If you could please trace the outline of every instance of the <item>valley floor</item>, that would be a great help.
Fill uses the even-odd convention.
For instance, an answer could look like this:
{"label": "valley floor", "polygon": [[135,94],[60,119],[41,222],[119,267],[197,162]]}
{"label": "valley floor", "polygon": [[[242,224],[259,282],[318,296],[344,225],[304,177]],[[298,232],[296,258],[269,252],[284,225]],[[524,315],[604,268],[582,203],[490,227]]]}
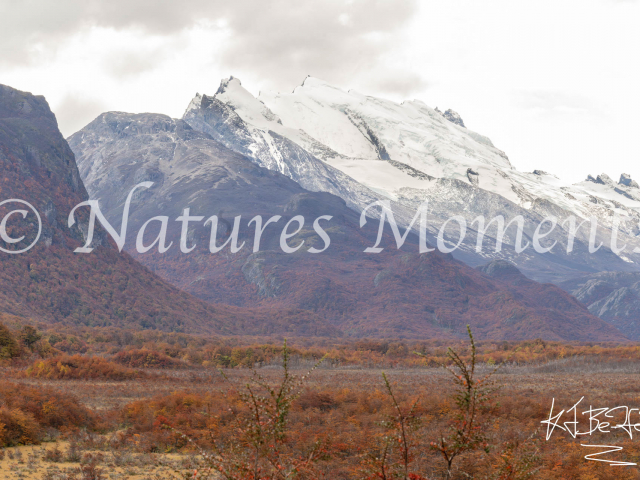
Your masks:
{"label": "valley floor", "polygon": [[[234,392],[241,390],[253,373],[248,369],[227,369],[228,381],[212,369],[149,371],[145,378],[126,381],[55,380],[22,378],[18,369],[5,369],[2,382],[74,395],[101,419],[92,429],[62,429],[56,440],[33,446],[8,447],[1,451],[0,478],[69,479],[122,479],[217,478],[204,476],[202,459],[197,449],[158,422],[159,417],[177,431],[183,432],[206,450],[210,448],[207,431],[222,441],[233,436],[234,428],[225,412],[240,408]],[[578,409],[579,431],[589,430],[589,418],[581,414],[590,407],[640,406],[639,362],[561,359],[535,366],[508,366],[494,374],[496,391],[483,419],[486,445],[458,456],[450,478],[538,479],[608,479],[640,478],[638,466],[615,466],[583,458],[595,450],[579,444],[623,446],[622,450],[598,458],[634,463],[640,461],[640,446],[635,439],[638,429],[630,428],[631,436],[620,428],[575,439],[558,427],[546,441],[547,426],[540,422],[548,419],[553,400],[556,412],[569,409],[583,397]],[[344,479],[383,478],[375,471],[385,436],[395,434],[381,426],[386,419],[393,418],[394,410],[379,368],[319,368],[313,372],[291,408],[288,428],[292,446],[306,453],[314,441],[322,441],[327,448],[314,467],[313,478]],[[436,368],[387,368],[386,375],[402,410],[419,398],[414,414],[422,422],[410,431],[411,467],[417,478],[445,478],[443,458],[429,446],[443,434],[448,435],[449,417],[454,408],[453,387],[449,372]],[[269,383],[277,386],[284,370],[270,365],[257,371]],[[622,423],[623,416],[611,412],[609,423]],[[389,451],[389,470],[399,460]],[[304,375],[308,368],[293,368],[290,373]],[[490,366],[480,365],[479,375],[490,372]],[[562,421],[571,421],[571,415],[562,416]],[[199,476],[193,477],[193,470],[200,468]],[[629,418],[638,424],[637,413]]]}

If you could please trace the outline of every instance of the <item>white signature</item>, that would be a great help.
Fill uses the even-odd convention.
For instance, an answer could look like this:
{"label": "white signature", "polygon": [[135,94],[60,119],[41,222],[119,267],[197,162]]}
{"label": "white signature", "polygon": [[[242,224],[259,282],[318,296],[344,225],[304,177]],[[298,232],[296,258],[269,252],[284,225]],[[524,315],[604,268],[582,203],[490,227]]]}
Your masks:
{"label": "white signature", "polygon": [[[586,410],[580,412],[578,407],[584,398],[583,397],[567,410],[562,410],[554,414],[555,398],[552,400],[552,404],[548,419],[540,422],[547,425],[546,441],[550,439],[555,429],[564,431],[574,438],[581,436],[589,436],[595,433],[611,433],[617,430],[624,430],[632,440],[634,432],[640,432],[640,409],[624,406],[595,408],[591,406]],[[638,463],[599,458],[607,454],[622,451],[624,447],[613,445],[602,445],[580,444],[584,447],[604,449],[597,452],[585,455],[584,459],[607,463],[612,466],[634,466]],[[561,418],[567,413],[573,420],[561,422]],[[581,423],[578,419],[579,415],[586,418]],[[637,423],[632,422],[632,416],[637,416]],[[623,418],[623,422],[617,422],[615,418]],[[580,430],[579,424],[584,425],[585,430]]]}

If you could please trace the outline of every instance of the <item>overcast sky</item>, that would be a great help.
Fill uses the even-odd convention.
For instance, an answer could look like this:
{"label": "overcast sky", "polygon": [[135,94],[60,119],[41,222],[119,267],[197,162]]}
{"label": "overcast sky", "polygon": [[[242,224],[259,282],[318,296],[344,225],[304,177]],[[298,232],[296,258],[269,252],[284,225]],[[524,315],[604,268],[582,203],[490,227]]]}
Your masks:
{"label": "overcast sky", "polygon": [[262,89],[290,91],[309,74],[343,87],[399,101],[417,98],[431,106],[457,110],[469,128],[490,137],[519,170],[543,169],[575,183],[590,174],[606,173],[617,179],[623,171],[640,180],[640,156],[637,146],[640,129],[640,0],[540,0],[527,2],[510,0],[332,0],[314,1],[292,0],[159,0],[0,0],[0,83],[47,96],[65,136],[75,132],[103,111],[156,112],[180,117],[195,92],[214,94],[222,77],[237,76],[254,95]]}

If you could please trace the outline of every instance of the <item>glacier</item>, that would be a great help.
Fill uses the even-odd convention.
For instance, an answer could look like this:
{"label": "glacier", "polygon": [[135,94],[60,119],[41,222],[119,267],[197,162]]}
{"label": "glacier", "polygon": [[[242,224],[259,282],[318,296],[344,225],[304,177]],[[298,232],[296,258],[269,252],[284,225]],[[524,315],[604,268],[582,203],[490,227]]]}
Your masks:
{"label": "glacier", "polygon": [[[540,254],[530,251],[518,254],[510,247],[497,254],[489,242],[481,252],[475,252],[475,236],[471,235],[454,255],[473,266],[495,258],[505,259],[515,264],[530,277],[540,281],[560,282],[580,275],[607,270],[640,271],[640,238],[640,190],[637,183],[625,175],[618,183],[603,174],[573,185],[543,171],[523,172],[516,169],[505,153],[495,146],[489,138],[466,128],[460,115],[448,109],[443,113],[419,100],[396,102],[341,89],[310,75],[290,93],[261,92],[257,97],[244,88],[238,78],[223,79],[214,95],[197,94],[186,109],[182,119],[193,128],[208,134],[233,150],[249,157],[259,165],[286,175],[308,190],[333,193],[344,199],[348,206],[357,210],[378,199],[390,200],[399,223],[407,226],[421,202],[429,201],[432,239],[443,222],[454,215],[461,215],[470,222],[480,215],[490,218],[500,214],[509,219],[521,214],[526,223],[525,234],[529,239],[545,217],[556,216],[561,223],[547,238],[548,244],[559,242],[549,254]],[[593,255],[587,249],[589,230],[586,226],[577,232],[577,246],[570,255],[565,252],[569,232],[560,225],[568,216],[598,220],[597,241],[605,245]],[[618,255],[609,249],[613,227],[619,228],[619,245],[626,245],[626,250]],[[515,232],[506,232],[505,243],[513,248]]]}

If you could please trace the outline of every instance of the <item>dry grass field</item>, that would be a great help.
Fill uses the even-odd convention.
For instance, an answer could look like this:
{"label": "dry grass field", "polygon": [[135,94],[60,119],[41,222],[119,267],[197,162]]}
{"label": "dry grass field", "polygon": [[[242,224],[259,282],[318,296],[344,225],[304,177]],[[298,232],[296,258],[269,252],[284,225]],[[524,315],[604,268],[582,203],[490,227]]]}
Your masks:
{"label": "dry grass field", "polygon": [[460,339],[449,351],[443,342],[412,343],[367,341],[341,345],[315,344],[307,340],[295,342],[285,356],[281,340],[226,343],[193,337],[89,330],[82,334],[14,329],[16,356],[3,360],[0,369],[0,477],[53,480],[140,479],[389,479],[639,479],[640,449],[635,439],[640,433],[640,382],[640,348],[635,345],[559,344],[540,341],[478,344],[474,353],[469,340]]}
{"label": "dry grass field", "polygon": [[[0,478],[86,479],[91,478],[134,479],[191,478],[196,468],[203,479],[207,466],[196,447],[181,437],[182,432],[207,451],[211,451],[210,432],[223,443],[237,433],[227,409],[242,408],[233,391],[250,381],[251,369],[236,369],[227,372],[231,385],[216,370],[185,370],[150,371],[145,379],[120,381],[55,380],[20,378],[20,371],[6,368],[2,382],[72,394],[100,419],[97,428],[62,430],[36,446],[6,447],[2,452]],[[606,407],[639,405],[638,362],[587,364],[560,360],[541,366],[507,367],[493,375],[497,389],[492,395],[492,404],[481,415],[487,445],[462,453],[455,463],[451,478],[522,478],[561,479],[640,478],[636,466],[611,466],[605,463],[585,460],[584,456],[592,452],[579,444],[621,445],[625,449],[602,457],[629,462],[640,462],[640,447],[623,431],[572,439],[567,432],[556,430],[546,442],[546,426],[540,422],[547,419],[553,398],[556,406],[567,410],[584,395],[583,405]],[[287,432],[291,456],[308,454],[317,440],[324,444],[311,473],[300,473],[298,478],[383,478],[376,469],[387,435],[395,435],[382,424],[395,414],[379,368],[317,368],[309,378],[291,408]],[[421,422],[410,434],[410,468],[415,478],[446,478],[445,462],[431,444],[447,431],[454,404],[454,387],[447,371],[437,368],[394,368],[385,372],[402,407],[408,409],[409,404],[419,398],[415,413]],[[283,369],[269,365],[258,371],[270,384],[279,385]],[[402,472],[395,471],[401,452],[390,451],[388,478],[402,478]],[[303,374],[309,369],[294,367],[291,374]],[[490,371],[488,366],[479,366],[479,374]]]}

